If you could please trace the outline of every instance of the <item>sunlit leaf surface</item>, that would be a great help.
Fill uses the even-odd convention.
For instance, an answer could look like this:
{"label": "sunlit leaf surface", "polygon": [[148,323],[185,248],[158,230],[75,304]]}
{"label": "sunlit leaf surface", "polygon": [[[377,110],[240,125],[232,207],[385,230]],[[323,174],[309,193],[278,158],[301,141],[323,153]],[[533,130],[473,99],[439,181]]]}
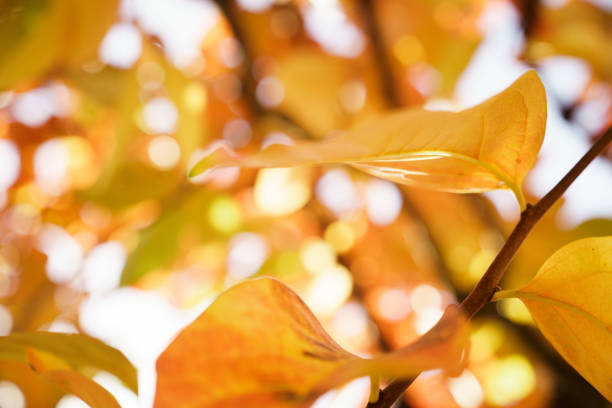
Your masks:
{"label": "sunlit leaf surface", "polygon": [[399,111],[378,117],[333,138],[320,142],[299,142],[294,145],[272,145],[254,155],[240,156],[224,146],[199,161],[189,172],[193,176],[217,166],[282,167],[304,164],[346,163],[377,176],[401,183],[454,192],[478,192],[504,187],[512,189],[521,203],[524,204],[520,185],[527,172],[533,165],[543,139],[546,119],[546,101],[544,89],[536,73],[530,70],[503,92],[476,106],[459,113],[413,109]]}
{"label": "sunlit leaf surface", "polygon": [[579,372],[609,400],[612,400],[612,295],[612,237],[601,237],[579,240],[565,246],[550,257],[544,264],[530,283],[521,289],[498,292],[496,299],[511,297],[517,297],[524,302],[545,336],[572,366]]}
{"label": "sunlit leaf surface", "polygon": [[466,332],[463,318],[456,307],[448,309],[440,324],[426,334],[418,341],[400,350],[372,359],[363,359],[345,351],[327,334],[307,307],[289,288],[276,279],[262,278],[242,283],[225,292],[193,323],[181,333],[160,357],[157,364],[158,374],[155,407],[237,407],[241,406],[260,407],[306,406],[315,397],[354,378],[371,375],[409,377],[427,369],[438,368],[450,368],[456,365],[463,349]]}

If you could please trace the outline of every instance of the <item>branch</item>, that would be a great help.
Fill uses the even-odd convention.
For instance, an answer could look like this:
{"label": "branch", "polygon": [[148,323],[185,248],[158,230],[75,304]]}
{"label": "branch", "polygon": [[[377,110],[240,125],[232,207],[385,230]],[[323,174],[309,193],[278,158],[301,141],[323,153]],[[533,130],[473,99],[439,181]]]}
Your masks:
{"label": "branch", "polygon": [[558,184],[533,206],[528,205],[526,210],[521,214],[521,219],[494,260],[473,290],[464,300],[461,305],[466,314],[471,317],[487,303],[493,295],[507,267],[531,229],[563,194],[588,165],[602,152],[612,139],[612,127],[610,127],[573,167]]}
{"label": "branch", "polygon": [[374,54],[374,57],[377,62],[384,95],[387,103],[390,107],[398,107],[402,105],[399,99],[394,86],[392,70],[385,52],[383,40],[376,21],[376,16],[374,8],[373,0],[361,0],[361,7],[363,11],[363,16],[366,27]]}
{"label": "branch", "polygon": [[[528,204],[526,210],[521,214],[521,218],[492,263],[475,287],[460,305],[468,318],[474,316],[491,298],[497,290],[499,284],[509,264],[532,228],[562,195],[591,162],[601,153],[612,140],[612,127],[609,127],[599,139],[558,183],[542,198],[534,205]],[[381,392],[378,403],[369,403],[367,408],[389,408],[402,394],[414,379],[394,381]]]}
{"label": "branch", "polygon": [[253,109],[253,113],[257,116],[268,116],[276,118],[285,123],[289,126],[297,129],[309,139],[315,138],[304,127],[296,122],[290,117],[283,113],[278,111],[268,109],[261,105],[257,99],[254,92],[256,85],[255,80],[252,75],[252,68],[254,57],[244,34],[240,26],[233,10],[232,1],[228,0],[215,0],[215,3],[231,28],[234,37],[241,46],[244,54],[244,61],[242,65],[243,74],[240,80],[244,83],[242,96],[247,104]]}
{"label": "branch", "polygon": [[373,403],[368,403],[367,408],[387,408],[392,406],[401,396],[404,392],[412,383],[417,377],[406,380],[398,381],[393,381],[384,389],[380,391],[379,398],[377,402]]}
{"label": "branch", "polygon": [[521,23],[525,37],[529,37],[533,31],[538,19],[540,12],[540,6],[541,8],[540,0],[524,0],[522,7],[522,21]]}

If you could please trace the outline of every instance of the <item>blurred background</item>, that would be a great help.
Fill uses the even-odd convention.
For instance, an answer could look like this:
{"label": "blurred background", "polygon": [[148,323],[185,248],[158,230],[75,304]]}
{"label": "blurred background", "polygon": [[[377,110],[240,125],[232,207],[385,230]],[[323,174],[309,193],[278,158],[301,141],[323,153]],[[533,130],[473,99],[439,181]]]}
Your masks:
{"label": "blurred background", "polygon": [[[240,0],[232,1],[178,0],[2,0],[0,8],[0,335],[21,331],[83,332],[122,350],[139,369],[140,396],[133,395],[112,374],[98,373],[94,379],[112,392],[123,407],[150,407],[155,393],[155,359],[175,335],[225,289],[246,278],[268,274],[284,281],[304,299],[335,340],[351,352],[370,355],[405,345],[434,325],[447,305],[460,301],[483,273],[518,218],[519,209],[510,191],[498,191],[481,195],[456,195],[420,190],[383,181],[344,166],[252,170],[229,168],[189,180],[185,173],[213,142],[223,140],[242,152],[256,151],[272,143],[326,138],[386,110],[411,106],[435,110],[457,110],[469,107],[504,89],[524,71],[535,68],[546,86],[548,103],[547,134],[538,161],[524,185],[532,202],[549,190],[588,148],[596,136],[612,122],[612,2],[608,0]],[[519,300],[488,305],[475,319],[471,332],[472,350],[466,370],[454,379],[438,372],[425,372],[410,388],[401,407],[607,407],[611,406],[560,357],[539,333]],[[596,160],[536,227],[514,260],[502,286],[507,289],[523,285],[534,275],[544,260],[563,244],[582,237],[612,234],[612,153]],[[369,391],[367,378],[320,397],[314,407],[361,407]],[[3,380],[0,371],[0,407],[26,407],[27,399],[19,385]],[[87,406],[74,396],[64,396],[56,405],[61,408]]]}

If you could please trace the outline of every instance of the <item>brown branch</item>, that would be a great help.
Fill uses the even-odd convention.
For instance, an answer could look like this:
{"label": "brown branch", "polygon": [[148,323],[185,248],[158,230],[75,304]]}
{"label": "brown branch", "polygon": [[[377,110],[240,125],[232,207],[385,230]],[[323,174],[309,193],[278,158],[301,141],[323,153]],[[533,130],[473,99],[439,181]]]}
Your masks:
{"label": "brown branch", "polygon": [[237,19],[236,14],[238,11],[234,10],[234,2],[230,0],[215,0],[215,3],[231,28],[233,36],[242,48],[244,56],[243,62],[241,67],[242,71],[241,80],[243,82],[242,93],[245,102],[253,111],[256,116],[266,116],[273,117],[283,122],[290,127],[295,128],[308,139],[312,139],[315,137],[307,131],[304,127],[287,115],[278,111],[268,109],[261,105],[255,94],[256,82],[252,74],[252,66],[255,58],[254,54],[250,48],[245,35]]}
{"label": "brown branch", "polygon": [[562,195],[583,171],[606,147],[612,139],[612,127],[610,127],[579,161],[572,168],[558,184],[533,206],[528,205],[526,210],[521,214],[521,219],[494,260],[471,293],[465,298],[461,305],[466,314],[471,317],[487,303],[493,295],[509,263],[532,228]]}
{"label": "brown branch", "polygon": [[380,391],[379,398],[376,403],[369,403],[366,408],[387,408],[392,406],[401,396],[407,388],[411,385],[415,378],[406,380],[398,381],[394,381],[391,383],[384,389]]}
{"label": "brown branch", "polygon": [[[609,127],[599,139],[558,183],[541,199],[534,205],[528,204],[519,221],[496,257],[475,287],[463,301],[461,307],[467,316],[471,317],[487,304],[496,291],[501,280],[509,264],[532,228],[562,195],[591,162],[601,153],[612,140],[612,127]],[[378,403],[369,403],[367,408],[389,408],[402,394],[414,379],[394,381],[381,391]]]}
{"label": "brown branch", "polygon": [[525,0],[522,5],[522,21],[521,23],[525,37],[529,37],[533,31],[537,23],[540,12],[541,5],[539,0]]}
{"label": "brown branch", "polygon": [[377,63],[384,95],[388,106],[392,108],[402,106],[397,94],[394,83],[392,70],[387,56],[385,52],[384,42],[377,24],[376,19],[374,0],[361,0],[361,5],[363,17],[368,35],[373,51],[375,60]]}

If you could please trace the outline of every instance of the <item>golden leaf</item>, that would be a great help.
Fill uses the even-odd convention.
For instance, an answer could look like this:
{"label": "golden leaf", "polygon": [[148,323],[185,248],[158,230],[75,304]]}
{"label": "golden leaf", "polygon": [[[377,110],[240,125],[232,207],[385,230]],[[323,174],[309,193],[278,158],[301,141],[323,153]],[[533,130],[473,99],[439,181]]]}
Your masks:
{"label": "golden leaf", "polygon": [[543,334],[569,363],[609,400],[612,400],[612,236],[578,240],[561,248],[546,261],[531,282],[521,289],[497,292],[493,300],[513,297],[520,298],[527,307]]}
{"label": "golden leaf", "polygon": [[46,73],[56,67],[78,66],[95,57],[100,43],[108,28],[117,18],[118,0],[83,2],[78,0],[46,1],[13,1],[3,2],[0,6],[0,14],[4,15],[0,29],[0,49],[4,50],[0,66],[0,89],[8,88],[20,82]]}
{"label": "golden leaf", "polygon": [[28,362],[34,374],[58,387],[67,393],[74,394],[93,408],[121,408],[117,402],[112,394],[91,379],[76,371],[71,370],[69,365],[60,358],[52,354],[28,347],[26,351]]}
{"label": "golden leaf", "polygon": [[528,71],[503,92],[474,107],[458,113],[417,109],[410,109],[389,113],[366,122],[336,137],[319,142],[298,142],[292,146],[274,144],[256,154],[240,156],[224,145],[200,160],[190,171],[190,176],[194,176],[214,167],[236,166],[255,167],[284,167],[305,164],[346,163],[371,174],[404,184],[451,192],[478,192],[504,187],[512,189],[523,208],[524,198],[520,187],[525,176],[534,163],[544,136],[546,117],[546,101],[544,88],[535,71]]}
{"label": "golden leaf", "polygon": [[525,58],[531,61],[538,61],[547,57],[558,55],[568,55],[577,57],[585,60],[596,76],[605,81],[612,83],[612,13],[602,7],[586,2],[568,2],[561,7],[543,7],[538,19],[533,33],[529,36],[524,53]]}
{"label": "golden leaf", "polygon": [[372,359],[363,359],[345,351],[326,333],[312,313],[296,294],[279,281],[267,277],[244,282],[223,293],[212,305],[178,336],[162,354],[157,363],[158,378],[155,407],[238,407],[247,404],[252,407],[273,407],[306,406],[317,396],[352,379],[365,376],[386,376],[411,377],[424,370],[435,368],[450,368],[457,363],[463,350],[466,332],[465,320],[457,307],[449,308],[439,324],[418,341],[403,349]]}
{"label": "golden leaf", "polygon": [[[380,111],[385,106],[380,97],[379,86],[376,81],[375,64],[365,64],[332,56],[308,47],[299,47],[279,58],[278,67],[278,77],[284,87],[284,96],[278,108],[316,138],[322,137],[328,133],[358,123]],[[361,94],[363,91],[363,100],[360,100]]]}
{"label": "golden leaf", "polygon": [[[116,376],[128,387],[136,393],[138,388],[136,370],[122,353],[98,340],[84,335],[43,332],[33,332],[31,333],[14,333],[8,336],[0,336],[0,360],[7,360],[27,363],[38,371],[47,371],[49,366],[64,369],[68,367],[75,369],[90,367],[106,371]],[[65,364],[60,367],[57,362],[61,360]],[[32,350],[36,351],[32,355]]]}

